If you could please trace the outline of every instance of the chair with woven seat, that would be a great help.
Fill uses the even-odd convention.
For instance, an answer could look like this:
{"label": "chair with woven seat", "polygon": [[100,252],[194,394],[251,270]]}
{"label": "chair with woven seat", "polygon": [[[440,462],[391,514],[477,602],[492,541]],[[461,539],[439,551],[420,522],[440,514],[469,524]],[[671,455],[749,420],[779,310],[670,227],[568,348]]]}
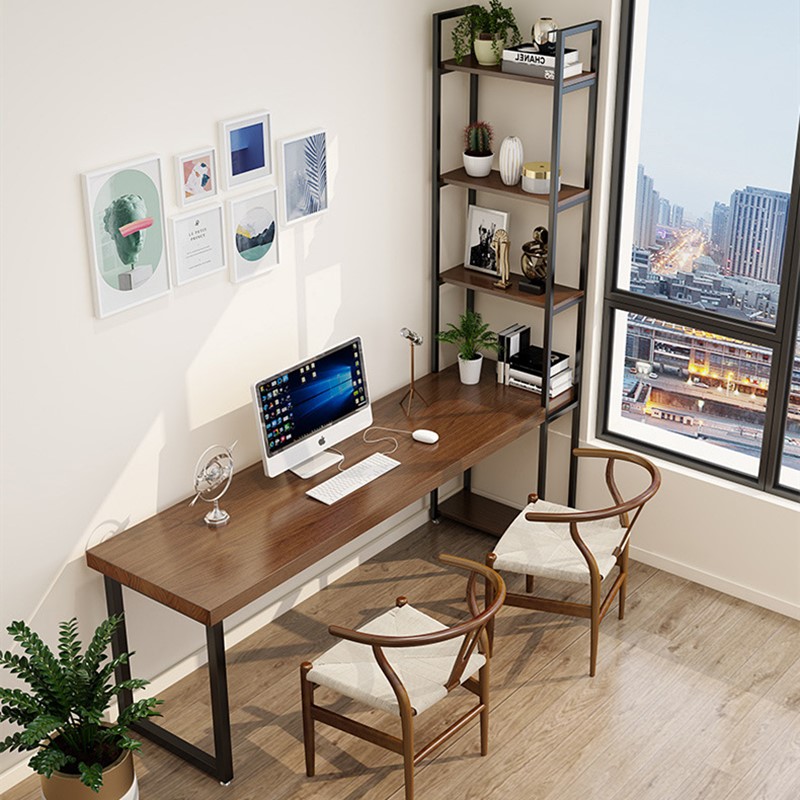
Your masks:
{"label": "chair with woven seat", "polygon": [[[655,495],[660,485],[660,472],[649,460],[634,454],[610,450],[577,448],[573,452],[578,458],[606,458],[605,481],[615,504],[602,509],[583,511],[538,499],[536,493],[528,496],[529,505],[516,517],[487,558],[486,564],[502,572],[511,572],[526,575],[526,594],[507,593],[506,605],[590,619],[590,677],[596,673],[599,626],[615,597],[619,594],[619,619],[624,618],[631,530],[645,504]],[[590,602],[582,603],[533,596],[535,577],[555,579],[589,586]],[[614,469],[616,461],[629,462],[645,469],[649,475],[649,485],[642,492],[628,500],[623,499],[615,480]],[[601,601],[602,583],[616,567],[620,571]],[[493,626],[489,625],[489,637],[493,637]]]}
{"label": "chair with woven seat", "polygon": [[[394,608],[356,630],[333,626],[328,627],[330,634],[342,640],[312,663],[301,664],[301,690],[306,771],[309,778],[315,774],[315,721],[322,722],[397,753],[403,756],[406,800],[414,800],[414,765],[476,717],[480,716],[481,755],[487,755],[488,747],[490,643],[485,629],[502,605],[505,597],[505,585],[498,573],[490,568],[467,559],[441,554],[438,560],[469,572],[466,597],[470,617],[449,627],[409,605],[404,597],[398,598]],[[414,717],[429,709],[460,684],[478,696],[478,703],[433,740],[415,752],[414,741]],[[313,693],[320,685],[367,705],[400,717],[401,734],[399,738],[316,704]],[[479,576],[487,588],[483,609],[479,607],[476,586]]]}

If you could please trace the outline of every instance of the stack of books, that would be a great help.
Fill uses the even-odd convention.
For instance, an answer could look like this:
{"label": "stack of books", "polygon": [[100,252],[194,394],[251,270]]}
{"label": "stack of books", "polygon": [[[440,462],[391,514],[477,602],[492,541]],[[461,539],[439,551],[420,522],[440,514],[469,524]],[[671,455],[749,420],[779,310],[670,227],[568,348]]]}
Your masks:
{"label": "stack of books", "polygon": [[525,326],[519,323],[515,323],[498,332],[498,343],[497,382],[503,384],[508,383],[509,365],[509,359],[530,346],[531,331],[529,326]]}
{"label": "stack of books", "polygon": [[[551,80],[555,79],[556,57],[538,52],[535,45],[528,43],[502,50],[501,71]],[[583,72],[583,67],[578,51],[574,49],[566,48],[564,56],[563,77],[567,78],[579,75]]]}
{"label": "stack of books", "polygon": [[[509,358],[507,385],[519,388],[539,394],[542,392],[543,367],[544,354],[542,348],[535,345],[530,345]],[[555,351],[551,351],[550,362],[550,374],[549,397],[553,398],[563,393],[571,388],[573,384],[573,372],[569,365],[569,356]]]}

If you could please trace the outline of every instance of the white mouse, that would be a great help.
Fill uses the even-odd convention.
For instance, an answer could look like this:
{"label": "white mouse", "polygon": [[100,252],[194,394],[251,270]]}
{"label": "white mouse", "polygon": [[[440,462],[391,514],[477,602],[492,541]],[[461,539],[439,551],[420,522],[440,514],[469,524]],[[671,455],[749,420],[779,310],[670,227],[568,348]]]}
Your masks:
{"label": "white mouse", "polygon": [[436,432],[426,429],[419,429],[412,432],[412,438],[416,441],[427,444],[434,444],[439,440],[439,436]]}

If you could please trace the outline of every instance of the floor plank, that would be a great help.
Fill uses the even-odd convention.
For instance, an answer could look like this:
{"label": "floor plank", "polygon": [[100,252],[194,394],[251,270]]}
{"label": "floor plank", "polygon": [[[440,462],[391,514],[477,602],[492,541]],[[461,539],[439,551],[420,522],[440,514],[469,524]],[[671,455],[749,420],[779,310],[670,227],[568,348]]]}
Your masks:
{"label": "floor plank", "polygon": [[[588,678],[588,624],[584,621],[506,607],[498,619],[492,674],[492,710],[490,755],[480,758],[477,724],[469,726],[417,769],[416,787],[419,800],[509,798],[545,800],[700,800],[783,800],[800,796],[800,623],[638,563],[632,563],[626,618],[618,621],[613,608],[601,626],[597,677]],[[463,578],[435,561],[437,552],[450,552],[481,560],[495,540],[450,522],[423,527],[229,650],[228,665],[236,778],[227,788],[146,741],[137,763],[142,800],[402,800],[404,776],[398,756],[319,724],[317,736],[317,776],[305,777],[299,704],[299,665],[333,644],[326,627],[332,622],[354,628],[392,605],[397,595],[446,622],[463,615]],[[164,692],[164,724],[203,747],[212,748],[206,671],[202,668]],[[470,694],[457,692],[418,719],[417,742],[424,742],[472,703]],[[398,733],[396,719],[322,692],[320,698],[372,725]],[[580,597],[585,590],[561,583],[541,581],[536,590],[554,597]],[[37,780],[33,777],[3,795],[3,800],[39,800]],[[515,591],[523,590],[518,579],[512,576]]]}

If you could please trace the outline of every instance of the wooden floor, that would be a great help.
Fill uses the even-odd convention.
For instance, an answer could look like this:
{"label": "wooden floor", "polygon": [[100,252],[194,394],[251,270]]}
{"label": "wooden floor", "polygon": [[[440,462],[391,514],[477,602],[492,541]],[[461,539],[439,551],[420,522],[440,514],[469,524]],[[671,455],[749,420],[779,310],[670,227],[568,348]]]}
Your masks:
{"label": "wooden floor", "polygon": [[[609,615],[601,627],[597,677],[588,678],[588,623],[508,608],[499,617],[492,680],[493,702],[489,756],[481,758],[477,722],[418,768],[416,786],[419,800],[588,800],[755,800],[800,799],[800,623],[634,562],[625,621]],[[432,560],[439,551],[482,558],[493,540],[451,523],[427,525],[228,651],[236,778],[227,788],[146,741],[137,765],[142,800],[403,800],[401,757],[318,724],[316,778],[305,778],[299,696],[299,664],[331,646],[327,623],[356,627],[404,595],[415,605],[445,621],[462,611],[464,581]],[[163,694],[165,721],[175,731],[211,749],[206,673],[201,669]],[[418,720],[418,744],[473,702],[469,693],[457,691]],[[7,800],[39,800],[36,778],[2,795]],[[391,716],[366,710],[361,717],[396,733],[399,726]],[[552,582],[548,589],[562,597],[569,589]],[[330,696],[336,708],[346,705]]]}

